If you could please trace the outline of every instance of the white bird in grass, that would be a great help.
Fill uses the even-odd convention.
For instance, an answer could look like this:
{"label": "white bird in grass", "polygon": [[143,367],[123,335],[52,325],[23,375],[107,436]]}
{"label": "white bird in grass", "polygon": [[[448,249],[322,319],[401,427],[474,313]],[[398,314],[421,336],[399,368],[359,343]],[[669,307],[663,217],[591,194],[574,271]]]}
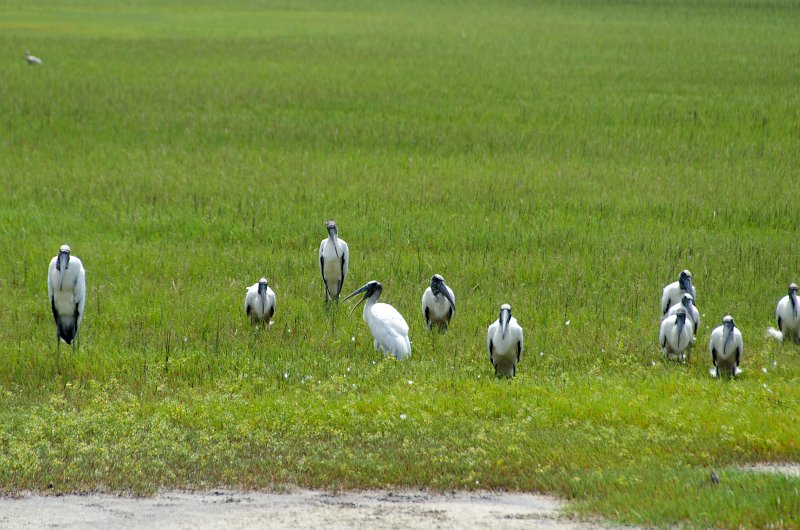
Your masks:
{"label": "white bird in grass", "polygon": [[712,331],[711,338],[709,342],[709,350],[712,362],[714,366],[710,371],[711,375],[715,378],[723,373],[733,376],[737,375],[741,372],[739,366],[743,349],[743,340],[740,331],[735,327],[734,320],[729,314],[723,318],[722,325],[716,328]]}
{"label": "white bird in grass", "polygon": [[26,50],[24,57],[29,65],[39,65],[43,64],[42,60],[30,54],[30,52]]}
{"label": "white bird in grass", "polygon": [[672,283],[663,288],[661,304],[662,315],[666,315],[670,307],[680,302],[683,294],[687,293],[692,295],[694,303],[696,303],[696,291],[692,284],[692,275],[688,270],[684,270],[680,273],[678,281]]}
{"label": "white bird in grass", "polygon": [[446,330],[455,311],[455,297],[453,291],[445,283],[441,275],[435,274],[431,279],[430,286],[425,291],[422,298],[422,313],[429,330],[434,324],[442,331]]}
{"label": "white bird in grass", "polygon": [[411,354],[411,345],[408,334],[409,326],[399,312],[391,305],[377,302],[383,288],[379,282],[372,280],[346,297],[344,302],[357,294],[364,292],[363,296],[350,311],[351,316],[357,306],[366,300],[363,310],[363,319],[367,324],[373,336],[375,349],[380,350],[385,354],[392,354],[399,360],[407,359]]}
{"label": "white bird in grass", "polygon": [[798,287],[796,283],[791,283],[788,288],[788,294],[779,300],[776,310],[776,316],[778,329],[772,328],[768,328],[767,332],[769,336],[781,341],[788,339],[800,345],[800,300],[798,300]]}
{"label": "white bird in grass", "polygon": [[86,283],[85,270],[80,259],[70,255],[72,249],[67,245],[62,245],[57,256],[53,257],[50,263],[48,273],[48,293],[50,304],[57,329],[57,348],[60,353],[60,341],[62,340],[76,348],[74,342],[77,336],[82,321],[86,299]]}
{"label": "white bird in grass", "polygon": [[347,243],[343,240],[338,238],[338,233],[336,224],[334,220],[327,220],[326,225],[329,236],[321,241],[319,252],[319,263],[321,273],[325,287],[325,304],[329,299],[338,301],[341,290],[348,272],[349,260],[349,251]]}
{"label": "white bird in grass", "polygon": [[269,286],[267,278],[262,277],[257,283],[249,287],[245,296],[244,309],[252,324],[256,324],[262,322],[270,325],[275,311],[276,303],[276,298],[274,292]]}
{"label": "white bird in grass", "polygon": [[669,359],[684,362],[686,358],[686,350],[692,342],[694,336],[691,324],[686,325],[686,312],[685,308],[681,307],[677,309],[676,314],[666,317],[661,324],[659,336],[659,342],[662,351]]}
{"label": "white bird in grass", "polygon": [[699,312],[693,302],[694,302],[693,296],[686,292],[682,297],[680,302],[670,307],[666,316],[671,316],[676,314],[679,308],[683,307],[685,309],[687,318],[691,321],[693,333],[696,336],[700,320]]}
{"label": "white bird in grass", "polygon": [[490,360],[497,376],[514,377],[516,373],[516,367],[520,360],[523,347],[523,330],[511,313],[511,305],[503,304],[500,309],[500,317],[489,326],[487,336],[487,346]]}

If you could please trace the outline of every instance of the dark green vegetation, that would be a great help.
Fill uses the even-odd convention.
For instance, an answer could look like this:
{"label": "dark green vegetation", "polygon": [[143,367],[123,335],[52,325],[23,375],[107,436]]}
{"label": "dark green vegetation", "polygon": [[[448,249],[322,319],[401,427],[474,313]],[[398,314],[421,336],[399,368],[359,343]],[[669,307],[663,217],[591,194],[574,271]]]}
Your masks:
{"label": "dark green vegetation", "polygon": [[[758,461],[800,461],[800,348],[769,342],[763,335],[789,282],[800,278],[798,182],[800,178],[800,7],[794,2],[577,2],[287,4],[75,1],[5,1],[0,8],[0,250],[0,489],[110,490],[148,492],[160,487],[278,487],[285,483],[334,488],[402,486],[536,490],[567,497],[577,513],[654,525],[798,527],[799,480],[737,472],[737,465]],[[380,361],[360,313],[325,312],[316,255],[327,217],[335,217],[352,253],[346,293],[374,278],[411,325],[411,362]],[[55,360],[54,328],[46,298],[46,264],[65,241],[85,263],[89,294],[80,350]],[[657,346],[660,290],[685,267],[693,271],[703,323],[695,351],[687,367],[663,361]],[[494,380],[485,349],[485,330],[507,301],[526,332],[527,349],[515,381]],[[711,380],[705,344],[725,313],[733,314],[745,340],[744,375],[737,381]],[[458,310],[448,335],[432,337],[423,328],[419,299],[432,273],[440,272],[456,292]],[[270,332],[252,332],[241,309],[245,288],[266,272],[278,297],[276,323]],[[26,48],[45,62],[29,68],[21,57]],[[710,486],[709,470],[717,469],[722,484]]]}

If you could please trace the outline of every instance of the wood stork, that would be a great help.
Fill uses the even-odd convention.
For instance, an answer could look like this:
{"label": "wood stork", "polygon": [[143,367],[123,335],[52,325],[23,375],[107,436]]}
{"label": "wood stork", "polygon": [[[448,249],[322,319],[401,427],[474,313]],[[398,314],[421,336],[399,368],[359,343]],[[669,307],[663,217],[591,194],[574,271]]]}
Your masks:
{"label": "wood stork", "polygon": [[30,52],[26,50],[24,57],[29,65],[39,65],[43,64],[42,60],[30,54]]}
{"label": "wood stork", "polygon": [[407,359],[411,354],[411,345],[408,334],[409,326],[399,312],[391,305],[384,303],[376,303],[382,292],[382,285],[378,282],[373,280],[364,285],[346,297],[344,302],[357,294],[364,292],[363,296],[350,311],[351,316],[357,306],[366,300],[363,310],[363,319],[367,324],[373,336],[375,349],[380,350],[385,354],[392,354],[399,360]]}
{"label": "wood stork", "polygon": [[711,336],[709,343],[709,350],[712,362],[714,366],[710,371],[712,376],[716,377],[722,373],[724,373],[734,376],[738,375],[741,371],[739,366],[743,349],[743,342],[741,333],[735,326],[734,320],[730,315],[726,315],[723,319],[722,324],[713,330]]}
{"label": "wood stork", "polygon": [[769,335],[778,340],[782,340],[789,339],[800,345],[800,300],[798,300],[798,287],[796,283],[791,283],[788,288],[788,294],[780,299],[776,308],[777,329],[769,327],[767,331]]}
{"label": "wood stork", "polygon": [[523,331],[516,319],[512,316],[510,304],[503,304],[500,309],[499,318],[489,326],[487,336],[487,346],[490,360],[497,376],[513,377],[516,373],[516,367],[520,360],[523,347]]}
{"label": "wood stork", "polygon": [[336,224],[334,220],[327,220],[326,225],[329,236],[321,241],[319,252],[319,264],[322,277],[325,287],[325,304],[329,299],[338,301],[340,293],[348,271],[349,261],[349,251],[347,243],[343,240],[338,238],[338,233]]}
{"label": "wood stork", "polygon": [[275,295],[273,291],[269,286],[267,278],[262,277],[259,281],[248,288],[245,298],[244,309],[252,324],[262,323],[270,324],[275,311],[276,301]]}
{"label": "wood stork", "polygon": [[679,307],[674,315],[669,316],[664,319],[661,324],[659,336],[659,341],[662,351],[669,359],[684,362],[686,358],[686,350],[692,342],[694,337],[691,325],[686,325],[686,311],[684,307]]}
{"label": "wood stork", "polygon": [[699,312],[694,304],[694,300],[691,294],[685,293],[682,297],[680,302],[670,307],[666,316],[671,316],[676,314],[678,309],[682,307],[685,309],[687,318],[691,321],[693,333],[696,336],[700,320]]}
{"label": "wood stork", "polygon": [[442,276],[438,274],[434,274],[430,281],[430,285],[425,291],[422,297],[422,311],[427,327],[430,330],[434,324],[442,331],[446,330],[455,311],[455,297],[453,291],[445,283]]}
{"label": "wood stork", "polygon": [[696,303],[696,292],[692,282],[692,275],[688,270],[684,270],[680,273],[678,281],[672,283],[663,288],[661,304],[662,315],[666,315],[670,307],[680,302],[683,294],[687,293],[692,295],[694,303]]}
{"label": "wood stork", "polygon": [[80,259],[71,255],[71,248],[67,245],[62,245],[57,256],[53,257],[50,263],[48,273],[48,294],[51,308],[57,328],[57,348],[60,353],[60,340],[74,346],[73,342],[77,336],[82,320],[86,299],[86,285],[85,270]]}

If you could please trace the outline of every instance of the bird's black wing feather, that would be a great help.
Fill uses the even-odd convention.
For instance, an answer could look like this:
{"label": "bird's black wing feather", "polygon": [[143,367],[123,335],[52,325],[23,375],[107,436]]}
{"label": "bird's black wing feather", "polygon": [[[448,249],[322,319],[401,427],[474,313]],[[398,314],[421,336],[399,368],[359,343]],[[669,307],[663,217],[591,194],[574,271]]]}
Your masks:
{"label": "bird's black wing feather", "polygon": [[54,319],[56,323],[60,328],[59,320],[59,316],[54,305],[54,298],[52,295],[50,298],[51,304],[51,308]]}

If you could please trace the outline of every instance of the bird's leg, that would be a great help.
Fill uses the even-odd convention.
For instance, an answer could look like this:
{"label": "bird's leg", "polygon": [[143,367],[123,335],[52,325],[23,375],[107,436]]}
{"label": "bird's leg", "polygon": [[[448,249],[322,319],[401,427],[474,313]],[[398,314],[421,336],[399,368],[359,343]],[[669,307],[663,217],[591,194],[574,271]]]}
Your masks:
{"label": "bird's leg", "polygon": [[57,332],[56,334],[57,348],[56,363],[56,367],[57,373],[60,373],[59,364],[61,351],[60,350],[60,337]]}

